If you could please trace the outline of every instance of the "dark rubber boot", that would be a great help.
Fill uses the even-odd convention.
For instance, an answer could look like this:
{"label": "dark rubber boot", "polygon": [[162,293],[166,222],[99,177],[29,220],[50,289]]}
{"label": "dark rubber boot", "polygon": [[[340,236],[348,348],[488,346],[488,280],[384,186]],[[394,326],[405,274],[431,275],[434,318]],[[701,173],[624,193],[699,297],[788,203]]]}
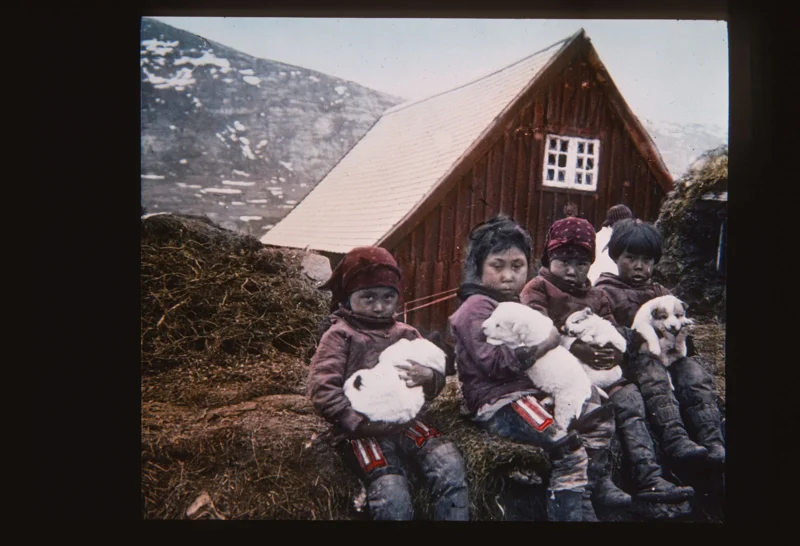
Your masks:
{"label": "dark rubber boot", "polygon": [[633,468],[633,475],[638,491],[634,496],[638,499],[650,502],[669,503],[676,503],[693,497],[695,492],[692,487],[679,487],[664,479],[662,470],[656,459],[653,443],[645,422],[645,407],[640,393],[635,385],[629,384],[614,393],[610,399],[616,415],[617,430],[626,455]]}
{"label": "dark rubber boot", "polygon": [[678,402],[670,386],[667,369],[657,360],[645,354],[640,354],[631,359],[628,372],[639,387],[654,432],[660,439],[661,447],[670,458],[678,462],[687,462],[705,459],[708,453],[706,449],[691,440],[681,418]]}
{"label": "dark rubber boot", "polygon": [[631,505],[633,500],[631,496],[620,489],[613,482],[611,476],[611,467],[612,463],[610,455],[610,449],[606,447],[598,449],[587,449],[587,453],[589,457],[588,476],[589,486],[592,491],[592,498],[595,503],[601,506],[610,507],[622,507]]}
{"label": "dark rubber boot", "polygon": [[583,491],[560,490],[558,491],[549,491],[546,505],[546,509],[548,521],[583,521]]}

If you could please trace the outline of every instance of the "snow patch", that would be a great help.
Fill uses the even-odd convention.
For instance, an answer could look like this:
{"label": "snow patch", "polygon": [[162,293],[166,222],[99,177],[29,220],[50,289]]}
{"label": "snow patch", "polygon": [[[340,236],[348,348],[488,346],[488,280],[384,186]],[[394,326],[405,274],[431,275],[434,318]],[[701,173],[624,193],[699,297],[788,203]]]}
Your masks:
{"label": "snow patch", "polygon": [[260,78],[253,76],[246,76],[242,78],[245,82],[254,86],[258,86],[260,83]]}
{"label": "snow patch", "polygon": [[231,204],[235,206],[241,206],[245,205],[245,203],[240,201],[232,201]]}
{"label": "snow patch", "polygon": [[313,82],[320,82],[320,79],[312,75],[313,76],[309,76],[308,79]]}
{"label": "snow patch", "polygon": [[173,51],[173,49],[179,45],[179,41],[167,42],[160,41],[156,39],[152,39],[148,40],[142,40],[141,45],[146,47],[146,51],[150,52],[154,55],[158,55],[163,56]]}
{"label": "snow patch", "polygon": [[191,63],[196,67],[200,66],[211,65],[220,67],[225,72],[230,69],[230,62],[226,59],[217,57],[211,53],[207,52],[204,52],[203,56],[194,58],[185,56],[175,60],[174,64],[178,66]]}
{"label": "snow patch", "polygon": [[247,173],[236,169],[235,169],[232,171],[234,175],[235,174],[242,176],[248,177],[251,175]]}
{"label": "snow patch", "polygon": [[[279,161],[280,164],[287,169],[293,172],[292,163],[290,162]],[[284,180],[282,179],[281,179],[282,181]]]}
{"label": "snow patch", "polygon": [[145,175],[141,175],[141,178],[146,179],[158,180],[165,179],[165,176],[159,175],[147,174],[143,174]]}
{"label": "snow patch", "polygon": [[203,193],[226,194],[241,194],[243,190],[231,188],[211,188],[206,188],[200,191]]}
{"label": "snow patch", "polygon": [[334,88],[336,92],[340,95],[342,95],[346,92],[347,88],[346,86],[338,86]]}
{"label": "snow patch", "polygon": [[243,69],[245,70],[238,69],[239,73],[243,75],[247,75],[251,76],[254,75],[254,71],[251,69]]}
{"label": "snow patch", "polygon": [[174,87],[176,90],[181,91],[187,86],[196,83],[196,80],[193,78],[191,69],[181,69],[171,78],[167,79],[151,73],[144,67],[143,71],[147,77],[146,81],[152,84],[157,89],[166,89]]}
{"label": "snow patch", "polygon": [[241,131],[245,131],[246,129],[245,125],[244,127],[238,120],[234,122],[234,126],[236,130]]}
{"label": "snow patch", "polygon": [[226,185],[239,186],[249,187],[255,185],[255,182],[243,181],[238,181],[224,180],[223,179],[222,184]]}
{"label": "snow patch", "polygon": [[179,163],[184,165],[188,163],[187,159],[181,159],[179,162]]}
{"label": "snow patch", "polygon": [[251,199],[253,200],[249,200],[246,202],[253,204],[261,204],[268,203],[268,200],[266,199]]}
{"label": "snow patch", "polygon": [[269,224],[264,226],[263,225],[262,229],[266,230],[270,229],[274,227],[274,224]]}
{"label": "snow patch", "polygon": [[250,142],[248,138],[244,137],[239,137],[240,142],[244,143],[245,145],[249,146]]}
{"label": "snow patch", "polygon": [[225,78],[222,80],[226,83],[233,83],[234,80],[230,78]]}
{"label": "snow patch", "polygon": [[266,146],[268,143],[269,142],[265,139],[263,139],[256,145],[256,149],[260,149],[262,147]]}
{"label": "snow patch", "polygon": [[264,219],[260,216],[241,216],[240,215],[239,220],[245,222],[261,220]]}
{"label": "snow patch", "polygon": [[265,117],[265,113],[263,112],[261,112],[260,115],[260,117]]}
{"label": "snow patch", "polygon": [[175,184],[180,188],[186,188],[187,186],[187,184],[179,182]]}
{"label": "snow patch", "polygon": [[297,204],[298,201],[294,200],[286,200],[285,203],[290,205],[294,205]]}
{"label": "snow patch", "polygon": [[280,177],[277,179],[281,182],[286,182],[286,179],[282,177]]}
{"label": "snow patch", "polygon": [[203,187],[200,185],[188,185],[188,188],[195,189],[199,189]]}
{"label": "snow patch", "polygon": [[251,149],[249,145],[246,144],[241,147],[243,155],[249,159],[253,159],[252,160],[256,159],[256,158]]}
{"label": "snow patch", "polygon": [[306,183],[302,183],[298,185],[300,186],[298,187],[302,188],[306,188],[310,185]]}
{"label": "snow patch", "polygon": [[175,130],[178,128],[174,125],[170,125],[169,127],[171,130]]}

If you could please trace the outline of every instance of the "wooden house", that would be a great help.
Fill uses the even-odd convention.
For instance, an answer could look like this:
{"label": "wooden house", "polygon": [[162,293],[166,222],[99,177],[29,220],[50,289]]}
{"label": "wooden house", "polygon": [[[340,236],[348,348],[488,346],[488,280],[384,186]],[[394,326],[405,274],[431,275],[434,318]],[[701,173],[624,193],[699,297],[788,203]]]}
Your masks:
{"label": "wooden house", "polygon": [[599,228],[609,207],[623,202],[641,219],[656,221],[662,199],[674,183],[654,143],[622,97],[582,28],[574,35],[477,80],[448,91],[391,108],[290,213],[261,239],[264,244],[317,250],[331,258],[333,264],[352,247],[376,245],[389,249],[396,257],[404,272],[406,321],[423,329],[445,329],[447,318],[458,306],[453,293],[460,283],[466,236],[472,227],[502,212],[529,228],[534,241],[532,264],[539,258],[549,225],[568,214],[586,218]]}

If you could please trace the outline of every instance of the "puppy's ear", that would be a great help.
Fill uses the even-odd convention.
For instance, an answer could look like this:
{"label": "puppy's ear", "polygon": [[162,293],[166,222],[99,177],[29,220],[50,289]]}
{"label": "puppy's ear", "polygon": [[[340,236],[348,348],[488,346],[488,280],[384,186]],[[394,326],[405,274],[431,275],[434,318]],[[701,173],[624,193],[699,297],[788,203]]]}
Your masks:
{"label": "puppy's ear", "polygon": [[586,307],[585,311],[585,315],[588,316],[592,315],[594,314],[591,308],[590,307]]}
{"label": "puppy's ear", "polygon": [[688,310],[689,306],[687,303],[681,300],[678,300],[681,305],[683,308],[684,312],[686,312]]}

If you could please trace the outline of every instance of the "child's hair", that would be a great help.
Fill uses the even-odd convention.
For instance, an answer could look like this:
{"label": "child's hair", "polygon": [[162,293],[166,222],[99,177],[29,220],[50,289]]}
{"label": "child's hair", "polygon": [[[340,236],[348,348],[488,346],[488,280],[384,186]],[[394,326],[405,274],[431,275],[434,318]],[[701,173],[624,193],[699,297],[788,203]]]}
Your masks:
{"label": "child's hair", "polygon": [[473,228],[468,237],[467,251],[463,273],[462,283],[481,284],[483,264],[490,254],[502,252],[511,248],[518,248],[530,263],[532,241],[530,233],[508,216],[501,214]]}
{"label": "child's hair", "polygon": [[616,261],[622,253],[626,251],[632,254],[653,258],[654,263],[658,263],[662,254],[662,239],[660,233],[653,225],[637,219],[626,219],[615,223],[608,247],[609,256],[612,260]]}

